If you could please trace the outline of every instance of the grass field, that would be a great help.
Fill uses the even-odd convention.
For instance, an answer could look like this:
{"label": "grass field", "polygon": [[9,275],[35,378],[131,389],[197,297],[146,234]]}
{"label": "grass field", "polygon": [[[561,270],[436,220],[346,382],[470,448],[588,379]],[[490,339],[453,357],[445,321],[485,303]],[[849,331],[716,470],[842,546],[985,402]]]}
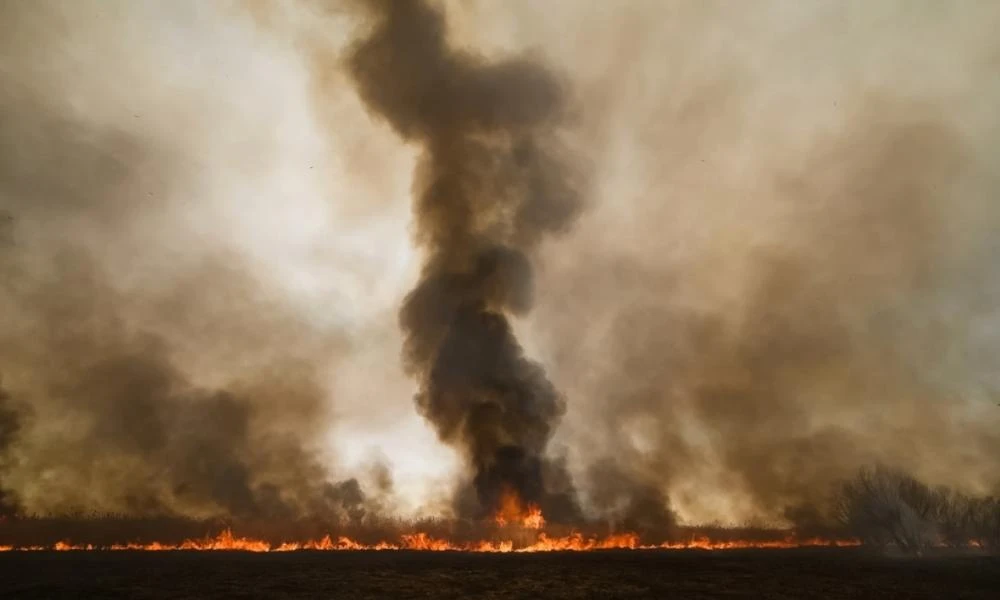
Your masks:
{"label": "grass field", "polygon": [[0,596],[21,599],[50,598],[315,598],[319,599],[404,598],[805,598],[1000,598],[1000,559],[978,556],[931,558],[895,558],[876,556],[854,549],[806,549],[708,552],[688,551],[557,553],[500,555],[420,552],[307,552],[271,554],[228,552],[68,552],[7,553],[0,556]]}

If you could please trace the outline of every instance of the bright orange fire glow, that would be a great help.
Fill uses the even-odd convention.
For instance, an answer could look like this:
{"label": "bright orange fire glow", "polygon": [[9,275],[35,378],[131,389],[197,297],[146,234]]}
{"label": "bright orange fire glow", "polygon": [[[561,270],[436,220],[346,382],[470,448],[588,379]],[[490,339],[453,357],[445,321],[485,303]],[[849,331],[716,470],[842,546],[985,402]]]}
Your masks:
{"label": "bright orange fire glow", "polygon": [[[425,532],[401,534],[398,541],[382,541],[372,544],[361,543],[345,536],[334,537],[327,535],[318,539],[303,541],[289,541],[273,544],[265,540],[236,536],[228,528],[217,535],[170,544],[157,542],[116,544],[108,546],[98,546],[60,541],[51,546],[22,546],[0,545],[0,551],[77,551],[100,550],[123,551],[228,551],[261,552],[319,551],[384,551],[395,550],[480,552],[493,553],[609,550],[614,549],[641,550],[717,550],[763,548],[791,548],[829,546],[840,547],[861,545],[859,541],[788,537],[768,540],[714,540],[705,536],[695,536],[686,541],[669,541],[658,544],[643,544],[636,533],[622,533],[603,536],[589,536],[576,532],[561,536],[553,536],[541,530],[546,524],[539,506],[530,504],[525,507],[515,492],[505,492],[494,518],[495,523],[519,540],[503,539],[457,542],[435,537]],[[523,529],[511,533],[509,526]],[[533,540],[524,536],[534,535]]]}
{"label": "bright orange fire glow", "polygon": [[58,542],[53,547],[32,546],[26,547],[0,546],[0,551],[82,551],[98,549],[116,551],[215,551],[282,552],[307,550],[320,551],[376,551],[399,550],[485,552],[498,553],[519,552],[580,551],[619,549],[642,550],[683,550],[687,549],[716,550],[762,548],[788,548],[830,546],[843,547],[860,545],[857,540],[829,540],[817,538],[803,539],[787,538],[780,540],[712,540],[706,537],[696,537],[688,541],[646,545],[641,544],[638,535],[631,533],[616,534],[603,537],[585,536],[579,533],[554,538],[540,531],[534,542],[517,548],[512,540],[481,541],[469,543],[457,543],[420,533],[402,535],[397,543],[385,541],[374,544],[363,544],[346,537],[334,538],[328,535],[320,539],[301,542],[285,542],[275,545],[259,539],[234,536],[229,529],[214,537],[186,540],[179,544],[166,544],[155,542],[144,544],[135,543],[121,544],[98,548],[92,545],[76,545],[66,542]]}
{"label": "bright orange fire glow", "polygon": [[541,509],[535,504],[524,505],[516,492],[506,487],[502,493],[500,499],[500,505],[494,516],[494,520],[498,526],[504,527],[509,524],[518,525],[525,528],[538,530],[543,528],[545,524]]}

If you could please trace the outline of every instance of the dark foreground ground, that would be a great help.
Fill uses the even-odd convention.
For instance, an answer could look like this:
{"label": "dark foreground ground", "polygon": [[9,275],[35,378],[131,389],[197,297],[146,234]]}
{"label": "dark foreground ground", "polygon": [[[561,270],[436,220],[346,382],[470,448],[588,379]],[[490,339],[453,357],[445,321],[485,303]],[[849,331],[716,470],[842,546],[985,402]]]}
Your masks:
{"label": "dark foreground ground", "polygon": [[161,553],[88,552],[0,553],[0,597],[24,599],[45,598],[318,598],[636,598],[981,598],[1000,599],[1000,559],[987,557],[895,558],[872,556],[854,549],[815,549],[807,550],[635,552],[551,553],[527,555],[499,555],[405,552],[310,552],[270,554],[183,552]]}

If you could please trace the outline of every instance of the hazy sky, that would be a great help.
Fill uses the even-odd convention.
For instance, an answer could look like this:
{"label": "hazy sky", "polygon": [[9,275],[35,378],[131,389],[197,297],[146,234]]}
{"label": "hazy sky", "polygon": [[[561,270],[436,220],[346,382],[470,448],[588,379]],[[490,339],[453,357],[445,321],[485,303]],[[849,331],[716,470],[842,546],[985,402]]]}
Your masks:
{"label": "hazy sky", "polygon": [[[1000,209],[999,205],[1000,5],[990,2],[773,0],[749,3],[651,0],[533,2],[456,0],[444,3],[453,45],[488,58],[522,54],[546,63],[571,92],[573,114],[561,133],[576,152],[586,208],[566,234],[544,241],[536,258],[534,310],[514,323],[529,356],[541,362],[566,400],[567,409],[549,451],[565,458],[587,505],[605,505],[604,467],[664,492],[683,519],[775,518],[862,464],[880,460],[974,492],[994,489],[1000,454],[997,354],[1000,349]],[[348,2],[63,1],[11,3],[0,9],[0,117],[17,125],[2,141],[0,207],[16,218],[4,234],[26,282],[4,289],[0,360],[5,386],[34,407],[2,481],[30,508],[53,509],[61,456],[74,452],[52,392],[23,391],[46,376],[40,361],[53,350],[22,351],[50,322],[25,299],[46,280],[65,298],[81,288],[49,273],[67,247],[93,259],[126,331],[155,331],[169,349],[170,361],[195,385],[215,386],[245,368],[289,358],[315,369],[323,407],[310,417],[322,441],[321,460],[336,477],[365,476],[376,461],[390,467],[399,511],[436,510],[450,495],[462,462],[414,409],[415,383],[403,375],[398,310],[420,271],[411,223],[411,184],[419,151],[364,108],[341,60],[363,26]],[[58,200],[97,182],[120,202]],[[218,267],[251,285],[223,290],[213,284]],[[118,467],[94,467],[91,481],[118,481]],[[109,176],[99,164],[76,160],[77,153],[112,157]],[[114,508],[120,501],[95,492],[91,503]],[[74,168],[83,173],[46,188]]]}

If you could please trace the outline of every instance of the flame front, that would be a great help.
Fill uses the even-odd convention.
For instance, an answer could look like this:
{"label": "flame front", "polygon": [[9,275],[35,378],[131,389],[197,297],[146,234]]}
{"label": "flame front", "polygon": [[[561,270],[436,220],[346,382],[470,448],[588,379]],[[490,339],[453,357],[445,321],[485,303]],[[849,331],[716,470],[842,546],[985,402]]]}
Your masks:
{"label": "flame front", "polygon": [[773,539],[713,539],[704,535],[696,535],[685,541],[667,541],[657,544],[643,543],[638,534],[630,532],[600,536],[574,532],[556,536],[542,530],[546,523],[539,506],[531,504],[525,505],[515,492],[504,492],[493,520],[499,528],[495,533],[496,538],[467,542],[454,541],[422,532],[400,534],[396,541],[385,540],[374,543],[363,543],[349,537],[326,535],[317,539],[273,543],[263,539],[236,536],[230,528],[209,537],[188,539],[176,544],[157,542],[141,543],[135,542],[106,545],[84,544],[62,541],[49,545],[0,545],[0,551],[196,551],[287,552],[296,551],[447,551],[491,553],[614,550],[717,550],[763,548],[788,548],[830,546],[859,546],[861,541],[850,539],[799,538],[790,536]]}
{"label": "flame front", "polygon": [[454,542],[421,532],[401,535],[397,542],[383,541],[373,544],[364,544],[343,536],[335,538],[329,535],[316,540],[272,544],[264,540],[236,536],[228,529],[213,537],[186,540],[178,544],[166,544],[157,542],[117,544],[106,546],[85,545],[61,541],[52,546],[0,546],[0,551],[86,551],[90,550],[131,551],[231,551],[258,552],[321,551],[450,551],[490,553],[615,550],[685,550],[689,549],[718,550],[759,548],[766,549],[830,546],[843,547],[861,545],[858,540],[829,540],[818,538],[799,539],[792,537],[776,540],[713,540],[707,537],[695,537],[688,541],[670,541],[657,544],[642,544],[637,533],[627,533],[604,536],[588,536],[578,533],[562,536],[551,536],[539,531],[534,542],[517,548],[512,540],[483,540],[467,543]]}

